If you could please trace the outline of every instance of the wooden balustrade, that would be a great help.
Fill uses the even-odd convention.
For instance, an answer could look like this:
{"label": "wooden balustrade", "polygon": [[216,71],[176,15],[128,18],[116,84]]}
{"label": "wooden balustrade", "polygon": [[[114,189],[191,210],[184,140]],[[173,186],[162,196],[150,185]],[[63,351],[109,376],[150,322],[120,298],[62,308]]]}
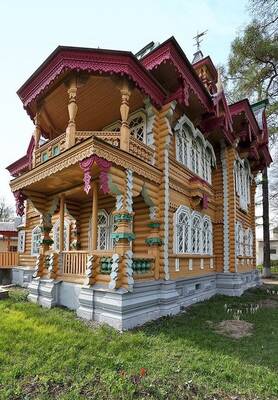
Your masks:
{"label": "wooden balustrade", "polygon": [[129,152],[144,161],[150,163],[152,163],[153,159],[154,151],[152,148],[145,144],[144,143],[133,136],[130,136],[129,148]]}
{"label": "wooden balustrade", "polygon": [[115,147],[120,147],[120,132],[115,131],[77,131],[76,134],[76,143],[79,143],[93,136],[94,136],[103,140],[107,142]]}
{"label": "wooden balustrade", "polygon": [[147,279],[151,279],[154,278],[155,258],[156,257],[151,256],[148,254],[144,254],[140,255],[134,254],[133,259],[133,275],[135,280]]}
{"label": "wooden balustrade", "polygon": [[18,253],[14,252],[0,252],[0,268],[9,268],[17,266],[19,261]]}
{"label": "wooden balustrade", "polygon": [[35,151],[35,166],[39,165],[45,162],[51,158],[58,155],[66,150],[66,133],[63,133],[63,134],[52,140],[47,142],[40,147],[36,150]]}
{"label": "wooden balustrade", "polygon": [[[66,150],[66,133],[63,134],[54,139],[43,144],[42,146],[35,150],[34,165],[35,167],[45,162],[53,157],[58,155],[62,153]],[[75,144],[78,144],[94,136],[105,141],[115,147],[120,148],[120,131],[76,131],[75,138]],[[132,136],[130,136],[129,152],[139,158],[151,164],[153,161],[154,150],[143,142]]]}
{"label": "wooden balustrade", "polygon": [[86,251],[64,251],[60,254],[62,254],[62,274],[69,275],[81,276],[85,276],[86,267],[88,252]]}

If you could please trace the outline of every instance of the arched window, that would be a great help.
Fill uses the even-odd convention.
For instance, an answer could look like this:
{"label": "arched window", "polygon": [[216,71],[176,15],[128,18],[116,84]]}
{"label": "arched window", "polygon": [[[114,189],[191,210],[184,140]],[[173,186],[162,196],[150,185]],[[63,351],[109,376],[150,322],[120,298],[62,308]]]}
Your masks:
{"label": "arched window", "polygon": [[177,157],[178,161],[187,166],[189,166],[188,159],[189,139],[189,134],[187,129],[183,126],[180,132],[178,132],[177,137],[176,147],[177,151]]}
{"label": "arched window", "polygon": [[129,122],[130,134],[140,141],[145,142],[146,130],[146,118],[144,112],[140,112],[130,116],[128,122]]}
{"label": "arched window", "polygon": [[206,215],[202,216],[202,215],[196,212],[192,212],[188,207],[184,206],[180,206],[175,214],[174,245],[174,251],[177,253],[182,253],[205,254],[212,255],[213,248],[212,247],[213,236],[212,231],[212,225],[210,217]]}
{"label": "arched window", "polygon": [[201,253],[202,232],[202,220],[200,215],[196,213],[193,213],[192,216],[192,230],[191,228],[192,236],[192,253],[197,253],[195,254]]}
{"label": "arched window", "polygon": [[215,166],[215,155],[211,144],[206,140],[201,132],[197,128],[196,130],[190,120],[185,115],[180,118],[175,128],[176,136],[176,156],[177,160],[203,179],[210,183],[211,183],[211,170],[213,163]]}
{"label": "arched window", "polygon": [[251,228],[245,229],[244,251],[245,256],[249,256],[252,257],[253,255],[253,234]]}
{"label": "arched window", "polygon": [[210,220],[206,215],[203,220],[203,253],[206,254],[211,255],[212,253],[212,225]]}
{"label": "arched window", "polygon": [[[112,228],[111,223],[111,219],[108,214],[105,210],[99,210],[98,215],[97,239],[97,249],[100,250],[106,250],[113,249],[113,241],[111,235]],[[88,248],[91,249],[91,226],[92,222],[91,217],[89,221],[88,234]]]}
{"label": "arched window", "polygon": [[189,210],[185,207],[181,206],[176,213],[176,251],[178,253],[189,253],[190,251],[190,214]]}
{"label": "arched window", "polygon": [[[55,251],[59,251],[59,241],[60,223],[60,219],[58,219],[54,225],[53,230],[53,250]],[[69,221],[65,219],[64,222],[64,244],[63,248],[65,251],[69,251],[70,233],[70,225]]]}
{"label": "arched window", "polygon": [[39,254],[39,250],[41,241],[41,230],[39,226],[36,226],[32,231],[31,249],[31,255],[33,255],[34,256]]}
{"label": "arched window", "polygon": [[243,256],[244,254],[244,231],[241,223],[240,222],[236,222],[235,231],[236,250],[236,255],[239,256]]}
{"label": "arched window", "polygon": [[248,160],[240,160],[239,158],[235,161],[234,165],[234,169],[235,187],[236,193],[239,197],[239,200],[240,206],[243,210],[247,210],[248,204],[250,204],[250,188],[251,176],[249,164]]}
{"label": "arched window", "polygon": [[109,219],[108,215],[105,210],[101,210],[98,214],[98,223],[97,246],[98,250],[106,250],[109,246]]}
{"label": "arched window", "polygon": [[[130,130],[130,134],[136,138],[137,139],[145,143],[146,143],[146,115],[144,111],[137,111],[135,112],[129,116],[128,121]],[[121,127],[121,121],[117,121],[103,128],[104,131],[119,131]]]}

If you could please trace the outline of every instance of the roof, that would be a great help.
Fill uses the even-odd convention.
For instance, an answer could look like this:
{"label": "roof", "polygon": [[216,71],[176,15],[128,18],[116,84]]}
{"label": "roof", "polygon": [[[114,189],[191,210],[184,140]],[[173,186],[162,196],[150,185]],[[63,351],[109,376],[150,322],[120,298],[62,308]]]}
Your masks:
{"label": "roof", "polygon": [[17,233],[17,229],[14,221],[11,221],[7,222],[0,222],[0,233],[5,232],[12,232]]}
{"label": "roof", "polygon": [[[206,63],[215,81],[217,77],[217,72],[213,63],[209,56],[192,65],[173,35],[161,44],[153,47],[150,51],[139,60],[132,52],[127,51],[65,46],[58,46],[26,81],[17,92],[27,112],[33,117],[31,103],[44,95],[50,86],[57,83],[66,72],[75,71],[110,75],[115,74],[127,77],[148,97],[155,106],[159,108],[169,101],[182,99],[184,105],[188,106],[190,96],[193,92],[203,109],[202,116],[204,120],[208,117],[221,119],[224,113],[225,124],[224,128],[228,133],[233,131],[231,116],[235,116],[244,113],[249,124],[259,151],[262,163],[268,165],[271,161],[266,141],[258,143],[256,139],[261,133],[261,128],[254,113],[261,104],[256,104],[252,110],[248,99],[244,99],[227,107],[224,91],[215,99],[208,91],[195,69]],[[12,175],[16,176],[30,168],[34,143],[32,139],[25,155],[7,168]],[[169,64],[179,86],[176,92],[167,89],[167,70],[162,70],[161,64]],[[222,100],[224,111],[221,115],[217,115],[217,107]],[[157,68],[164,75],[162,81],[155,72]],[[234,138],[232,134],[228,143],[233,144]]]}
{"label": "roof", "polygon": [[82,71],[125,75],[129,77],[157,106],[161,106],[164,98],[166,94],[161,85],[156,80],[144,67],[131,51],[126,51],[78,47],[66,46],[58,46],[27,80],[19,89],[17,93],[23,103],[25,108],[54,82],[63,73],[67,71]]}

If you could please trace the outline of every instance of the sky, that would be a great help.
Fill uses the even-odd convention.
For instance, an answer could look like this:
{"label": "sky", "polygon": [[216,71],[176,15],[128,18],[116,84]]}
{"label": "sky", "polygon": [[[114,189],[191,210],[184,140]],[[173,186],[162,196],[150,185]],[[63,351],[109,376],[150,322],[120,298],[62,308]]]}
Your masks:
{"label": "sky", "polygon": [[197,32],[208,31],[200,47],[205,55],[210,55],[215,65],[224,64],[228,58],[231,42],[248,21],[247,1],[241,0],[153,0],[127,1],[63,0],[36,1],[32,0],[0,0],[0,48],[1,52],[0,71],[0,121],[1,125],[0,164],[0,197],[4,197],[9,204],[13,204],[13,197],[9,188],[9,174],[4,168],[24,155],[34,128],[33,123],[24,110],[16,92],[19,88],[54,49],[59,45],[68,45],[86,47],[96,47],[131,51],[135,53],[151,41],[161,42],[174,35],[191,62],[194,51],[193,38]]}

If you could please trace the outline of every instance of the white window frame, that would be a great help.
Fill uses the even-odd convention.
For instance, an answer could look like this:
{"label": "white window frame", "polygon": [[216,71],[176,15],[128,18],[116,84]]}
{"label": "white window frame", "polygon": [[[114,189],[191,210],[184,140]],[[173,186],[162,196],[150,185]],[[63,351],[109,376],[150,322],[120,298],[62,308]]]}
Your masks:
{"label": "white window frame", "polygon": [[[175,253],[180,254],[190,254],[191,248],[191,211],[188,207],[184,206],[180,206],[177,210],[175,214],[174,229],[174,245]],[[188,251],[183,251],[181,252],[178,247],[179,247],[178,232],[180,223],[179,222],[179,218],[181,214],[186,214],[188,217],[189,224],[188,225],[188,240],[187,245]],[[185,226],[183,226],[182,233],[183,239],[184,241],[185,235]],[[185,243],[183,243],[183,250],[185,247]]]}
{"label": "white window frame", "polygon": [[239,157],[235,160],[234,165],[234,169],[235,189],[236,193],[239,198],[239,204],[241,209],[245,211],[247,211],[248,207],[249,204],[250,206],[250,188],[252,176],[250,171],[250,167],[249,163],[247,159],[243,160],[242,161]]}
{"label": "white window frame", "polygon": [[[70,249],[70,221],[67,219],[65,219],[64,222],[64,251],[69,251]],[[58,219],[55,223],[53,227],[53,251],[59,251],[59,233],[60,223],[60,219]]]}
{"label": "white window frame", "polygon": [[[105,249],[100,250],[100,233],[99,226],[98,224],[97,231],[97,250],[105,251],[106,250],[113,250],[114,246],[114,242],[112,238],[112,234],[114,231],[113,217],[112,213],[110,214],[109,215],[105,209],[101,209],[99,210],[98,211],[98,219],[101,214],[104,214],[107,222],[106,223],[106,238]],[[92,219],[91,216],[89,220],[88,233],[88,249],[91,250],[91,229]]]}
{"label": "white window frame", "polygon": [[[143,141],[141,142],[147,144],[147,118],[145,110],[139,109],[129,115],[128,122],[129,125],[133,119],[134,120],[135,118],[142,117],[143,121],[143,140],[137,139],[138,140]],[[119,120],[103,128],[103,131],[116,131],[114,132],[120,131],[121,125],[121,121]],[[135,131],[135,127],[134,127],[130,129],[131,131],[131,135],[135,137],[137,137],[132,134],[132,131]]]}
{"label": "white window frame", "polygon": [[[203,248],[203,254],[212,255],[213,253],[213,240],[212,224],[211,219],[207,216],[205,215],[203,218],[203,228],[202,232],[203,236],[202,240]],[[207,223],[208,228],[209,229],[205,230],[205,225]]]}
{"label": "white window frame", "polygon": [[[174,217],[174,231],[173,246],[173,250],[175,254],[196,254],[201,256],[204,255],[213,255],[213,227],[211,219],[208,215],[204,215],[198,212],[192,210],[186,206],[182,205],[175,211]],[[181,214],[185,214],[188,218],[188,224],[180,230],[181,223],[179,218]],[[184,240],[187,236],[187,247],[184,242],[182,245],[183,250],[182,252],[180,248],[179,235],[181,234]],[[198,231],[194,231],[194,219],[198,219],[199,223]],[[196,242],[200,245],[193,251],[193,238],[194,234]],[[207,223],[208,229],[204,231],[205,222]],[[188,231],[188,235],[186,235],[185,229],[189,230]]]}
{"label": "white window frame", "polygon": [[24,253],[25,251],[25,242],[26,232],[24,230],[20,230],[18,233],[18,244],[17,249],[18,253]]}
{"label": "white window frame", "polygon": [[[209,141],[205,139],[204,135],[197,129],[196,130],[191,121],[184,115],[179,120],[174,129],[176,137],[176,160],[206,181],[211,184],[212,182],[212,167],[216,165],[216,157],[212,146]],[[182,151],[180,148],[182,145]]]}
{"label": "white window frame", "polygon": [[[191,218],[192,219],[191,226],[191,250],[193,254],[202,254],[203,252],[203,222],[201,214],[197,212],[193,212]],[[193,247],[193,243],[194,239],[198,246],[194,250]],[[194,222],[195,224],[195,220],[199,222],[198,226],[196,228],[194,224]]]}
{"label": "white window frame", "polygon": [[238,221],[237,221],[235,225],[235,240],[236,256],[244,256],[245,252],[245,234],[242,223]]}
{"label": "white window frame", "polygon": [[[32,232],[31,241],[31,255],[33,256],[37,256],[39,253],[40,246],[41,234],[41,230],[40,226],[37,225],[37,226],[33,228]],[[40,238],[39,243],[38,242],[38,238],[35,242],[35,235],[38,236],[39,234]],[[33,250],[36,248],[36,251]]]}

